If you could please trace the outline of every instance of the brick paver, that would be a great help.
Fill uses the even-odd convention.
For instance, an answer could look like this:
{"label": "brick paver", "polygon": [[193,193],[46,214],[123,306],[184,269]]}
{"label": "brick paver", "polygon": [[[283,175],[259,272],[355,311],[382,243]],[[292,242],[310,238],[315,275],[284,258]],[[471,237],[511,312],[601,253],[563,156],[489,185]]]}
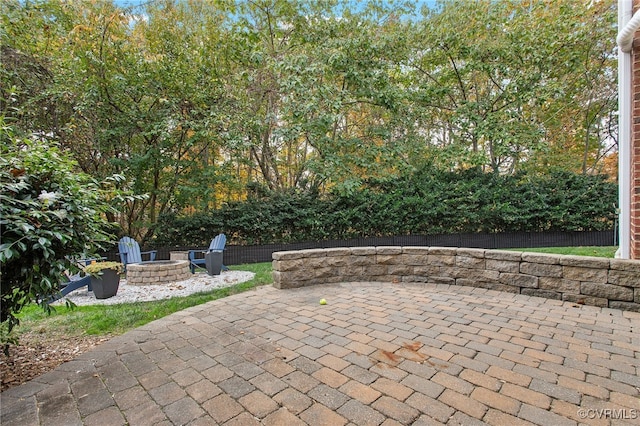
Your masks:
{"label": "brick paver", "polygon": [[[348,283],[287,290],[264,287],[184,310],[113,339],[46,374],[1,394],[2,426],[50,424],[209,425],[352,425],[519,424],[523,425],[640,424],[640,314],[469,287],[421,284],[375,283]],[[321,298],[327,299],[327,305],[318,305]]]}

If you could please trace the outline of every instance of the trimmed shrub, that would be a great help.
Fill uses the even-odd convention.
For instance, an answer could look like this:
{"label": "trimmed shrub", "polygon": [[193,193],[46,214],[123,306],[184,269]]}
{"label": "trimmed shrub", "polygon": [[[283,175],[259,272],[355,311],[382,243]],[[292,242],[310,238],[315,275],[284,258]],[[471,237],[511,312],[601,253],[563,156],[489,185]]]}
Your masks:
{"label": "trimmed shrub", "polygon": [[408,235],[426,235],[456,233],[480,233],[608,230],[612,228],[617,204],[617,185],[608,181],[606,176],[581,175],[563,171],[551,172],[546,175],[501,175],[484,173],[475,169],[454,172],[426,169],[412,175],[395,179],[367,181],[363,187],[347,195],[331,194],[323,197],[319,194],[295,191],[262,193],[242,202],[230,203],[215,211],[181,217],[174,215],[162,217],[157,226],[155,244],[159,246],[208,245],[210,239],[219,232],[225,232],[232,244],[255,244],[284,243],[377,236]]}

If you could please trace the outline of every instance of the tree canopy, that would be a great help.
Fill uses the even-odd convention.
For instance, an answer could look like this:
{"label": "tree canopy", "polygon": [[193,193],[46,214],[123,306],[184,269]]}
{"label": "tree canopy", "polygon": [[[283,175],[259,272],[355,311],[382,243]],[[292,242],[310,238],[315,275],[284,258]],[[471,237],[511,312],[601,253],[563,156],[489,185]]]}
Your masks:
{"label": "tree canopy", "polygon": [[431,166],[442,171],[478,170],[499,175],[515,175],[521,171],[546,174],[559,169],[582,174],[613,173],[617,148],[615,28],[617,11],[611,2],[481,0],[477,1],[443,0],[430,7],[420,2],[400,1],[381,2],[269,0],[152,0],[136,7],[119,7],[112,1],[6,0],[1,9],[0,111],[8,124],[19,131],[55,142],[75,159],[78,168],[100,180],[115,173],[128,178],[117,182],[121,189],[149,196],[128,198],[121,213],[113,215],[126,233],[144,241],[152,238],[153,226],[162,214],[204,212],[244,198],[258,186],[272,191],[309,190],[322,193],[351,194],[372,179],[394,179]]}

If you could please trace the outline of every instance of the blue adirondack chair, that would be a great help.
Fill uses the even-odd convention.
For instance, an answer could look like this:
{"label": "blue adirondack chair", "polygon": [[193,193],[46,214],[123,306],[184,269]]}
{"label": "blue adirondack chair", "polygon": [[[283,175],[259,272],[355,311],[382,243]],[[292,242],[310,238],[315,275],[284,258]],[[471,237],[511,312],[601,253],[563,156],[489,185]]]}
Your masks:
{"label": "blue adirondack chair", "polygon": [[87,275],[81,278],[80,275],[73,275],[75,276],[68,277],[69,281],[61,284],[60,292],[53,296],[48,300],[48,303],[51,303],[62,298],[67,295],[71,292],[86,286],[88,291],[91,291],[91,276]]}
{"label": "blue adirondack chair", "polygon": [[[195,267],[205,268],[205,260],[204,255],[209,252],[214,251],[223,251],[225,247],[226,243],[226,235],[221,233],[214,238],[211,242],[209,247],[206,251],[198,250],[189,250],[188,256],[190,263],[190,268],[192,273],[195,273]],[[222,270],[228,270],[228,268],[224,265],[222,265]]]}
{"label": "blue adirondack chair", "polygon": [[121,238],[118,244],[120,258],[126,273],[126,265],[133,263],[139,263],[143,262],[142,255],[149,255],[149,261],[154,261],[157,254],[157,250],[142,252],[141,253],[139,243],[130,237],[126,236]]}

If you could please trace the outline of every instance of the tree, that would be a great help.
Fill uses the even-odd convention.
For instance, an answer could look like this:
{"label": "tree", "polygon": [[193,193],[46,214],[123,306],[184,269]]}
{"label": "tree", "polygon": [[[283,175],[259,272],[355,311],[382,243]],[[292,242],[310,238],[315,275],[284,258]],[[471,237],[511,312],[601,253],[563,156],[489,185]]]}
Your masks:
{"label": "tree", "polygon": [[531,160],[533,164],[541,164],[550,153],[559,154],[550,161],[566,162],[559,153],[577,146],[580,153],[569,163],[574,170],[592,168],[592,161],[602,157],[602,148],[612,136],[615,126],[610,125],[615,107],[614,67],[615,59],[604,41],[614,38],[615,15],[613,7],[605,2],[583,3],[566,0],[548,3],[532,2],[488,1],[468,2],[454,0],[440,2],[437,8],[425,9],[425,19],[419,22],[416,43],[423,46],[407,63],[414,77],[415,103],[421,124],[428,133],[429,153],[452,167],[482,167],[497,172],[514,172]]}
{"label": "tree", "polygon": [[0,110],[6,117],[10,117],[14,127],[36,133],[54,134],[61,138],[72,107],[69,101],[69,92],[57,90],[55,86],[57,75],[57,65],[64,60],[60,50],[66,38],[66,33],[71,30],[72,22],[68,8],[57,2],[47,2],[30,7],[16,0],[9,0],[3,3],[1,10],[0,52],[1,56],[0,67]]}
{"label": "tree", "polygon": [[617,53],[611,40],[615,40],[617,29],[617,9],[614,2],[594,2],[587,5],[570,2],[557,10],[551,10],[558,39],[549,41],[555,53],[550,59],[554,89],[553,96],[545,100],[536,112],[544,124],[547,148],[531,154],[530,166],[534,168],[561,168],[587,174],[610,172],[611,176],[617,176],[617,168],[606,168],[612,157],[616,157],[618,133],[617,120]]}
{"label": "tree", "polygon": [[264,0],[157,0],[132,8],[120,8],[113,1],[9,0],[2,14],[1,110],[24,132],[50,136],[75,157],[81,169],[100,180],[115,173],[128,177],[117,186],[149,197],[125,202],[123,212],[109,218],[120,223],[123,232],[147,244],[154,238],[153,226],[163,214],[206,211],[251,195],[251,188],[263,186],[273,191],[304,190],[352,194],[370,178],[391,178],[430,166],[447,170],[474,168],[499,174],[513,174],[526,169],[544,173],[558,167],[590,174],[601,170],[616,149],[615,64],[608,45],[615,31],[615,8],[607,2],[536,2],[444,0],[418,15],[412,2],[383,2]]}
{"label": "tree", "polygon": [[402,92],[394,83],[394,74],[399,74],[399,58],[409,53],[404,45],[405,27],[393,13],[402,14],[404,9],[395,4],[377,7],[367,5],[356,11],[350,10],[351,2],[308,2],[268,0],[239,3],[235,13],[238,18],[229,31],[236,38],[233,65],[238,71],[229,75],[232,79],[227,86],[231,89],[238,111],[228,134],[232,157],[242,159],[247,165],[249,176],[272,190],[327,188],[336,185],[348,187],[366,176],[395,172],[403,160],[402,131],[395,132],[402,101]]}
{"label": "tree", "polygon": [[[57,134],[62,147],[72,152],[83,170],[101,179],[114,173],[127,176],[127,187],[120,188],[149,196],[130,201],[114,220],[118,220],[124,232],[146,242],[151,236],[150,227],[161,213],[175,209],[194,208],[205,209],[220,202],[216,189],[217,181],[228,181],[229,173],[222,163],[216,134],[222,131],[226,118],[219,113],[225,91],[217,76],[216,40],[219,36],[220,17],[212,2],[156,2],[145,7],[143,20],[136,10],[116,8],[111,2],[75,3],[50,1],[44,4],[57,4],[58,8],[51,8],[57,17],[71,15],[73,22],[62,31],[65,42],[50,54],[57,59],[49,91],[65,95],[72,105],[73,113],[67,117]],[[36,16],[40,9],[35,7],[28,11]]]}

